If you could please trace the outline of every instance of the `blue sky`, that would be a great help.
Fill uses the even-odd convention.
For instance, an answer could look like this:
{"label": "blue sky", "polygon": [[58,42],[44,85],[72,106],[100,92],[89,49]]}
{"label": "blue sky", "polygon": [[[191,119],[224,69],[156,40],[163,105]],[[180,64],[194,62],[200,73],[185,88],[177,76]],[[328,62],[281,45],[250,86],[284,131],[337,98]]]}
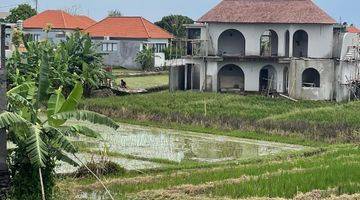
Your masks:
{"label": "blue sky", "polygon": [[[39,0],[39,10],[52,9],[59,9],[72,8],[77,10],[82,14],[86,14],[98,20],[106,16],[108,11],[112,9],[118,9],[125,15],[130,15],[143,16],[151,21],[157,21],[163,16],[171,14],[181,14],[186,15],[194,19],[197,19],[208,10],[221,1],[219,0]],[[348,21],[350,23],[360,25],[360,14],[358,10],[360,7],[360,0],[314,0],[318,5],[326,11],[336,20]],[[19,3],[32,3],[34,0],[1,0],[0,7],[0,11],[5,11]]]}

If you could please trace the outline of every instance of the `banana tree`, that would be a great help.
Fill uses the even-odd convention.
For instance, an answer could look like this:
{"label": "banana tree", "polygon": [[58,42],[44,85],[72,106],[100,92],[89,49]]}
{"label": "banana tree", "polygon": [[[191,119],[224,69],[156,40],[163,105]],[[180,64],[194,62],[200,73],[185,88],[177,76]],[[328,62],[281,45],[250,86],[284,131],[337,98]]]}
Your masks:
{"label": "banana tree", "polygon": [[[4,129],[0,129],[0,199],[4,199],[8,189],[9,189],[9,174],[8,167],[6,161],[7,156],[7,152],[6,133]],[[0,24],[0,39],[1,37],[0,44],[1,49],[0,54],[0,113],[4,110],[6,109],[6,100],[5,95],[6,89],[5,56],[5,30],[6,28],[4,24]]]}
{"label": "banana tree", "polygon": [[[54,164],[55,160],[61,160],[76,166],[76,162],[68,157],[66,153],[75,154],[78,150],[67,137],[81,134],[82,135],[96,138],[101,135],[87,127],[79,125],[67,125],[67,121],[72,119],[86,121],[97,124],[105,125],[117,129],[118,125],[113,121],[105,116],[93,112],[81,110],[76,110],[77,105],[82,96],[83,90],[81,83],[76,84],[73,90],[67,98],[64,97],[60,88],[53,93],[47,102],[47,106],[41,106],[41,96],[40,88],[36,88],[34,82],[29,82],[16,87],[8,91],[7,94],[9,105],[8,111],[0,114],[0,128],[8,129],[9,139],[15,146],[10,156],[11,167],[10,167],[13,180],[14,190],[14,195],[19,199],[45,199],[45,196],[51,196],[53,183],[50,176],[53,174]],[[33,178],[36,173],[38,177],[38,184],[34,184]],[[34,189],[34,185],[39,186]],[[47,172],[44,176],[43,171]],[[44,177],[48,177],[47,181]],[[29,186],[31,188],[23,188]]]}
{"label": "banana tree", "polygon": [[83,93],[83,88],[81,83],[77,83],[66,99],[62,93],[62,86],[52,94],[48,93],[49,81],[49,65],[46,53],[42,55],[38,83],[30,82],[24,83],[12,89],[7,92],[8,104],[8,111],[0,114],[0,128],[6,128],[8,132],[9,141],[15,145],[10,156],[10,171],[12,176],[13,194],[16,199],[45,199],[45,196],[51,197],[54,184],[53,175],[56,160],[60,160],[76,165],[76,162],[70,159],[65,152],[75,154],[77,151],[76,147],[69,141],[68,136],[80,134],[91,137],[98,137],[100,134],[86,127],[77,125],[70,126],[65,123],[71,119],[81,120],[108,126],[117,129],[118,125],[113,121],[105,116],[89,111],[80,111],[76,109]]}

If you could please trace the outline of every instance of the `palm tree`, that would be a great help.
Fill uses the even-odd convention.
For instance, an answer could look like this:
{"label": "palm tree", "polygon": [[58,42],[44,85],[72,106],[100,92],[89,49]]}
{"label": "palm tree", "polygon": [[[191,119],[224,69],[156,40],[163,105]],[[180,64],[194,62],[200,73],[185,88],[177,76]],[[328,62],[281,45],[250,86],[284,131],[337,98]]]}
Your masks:
{"label": "palm tree", "polygon": [[[7,163],[6,165],[7,151],[6,133],[5,129],[0,129],[0,199],[4,199],[5,194],[9,187],[9,173]],[[1,65],[0,66],[0,113],[6,109],[6,100],[5,95],[6,89],[5,62],[5,28],[6,28],[4,24],[1,24],[1,29],[0,34],[1,40],[0,45],[1,49],[0,56],[1,60],[0,61]]]}

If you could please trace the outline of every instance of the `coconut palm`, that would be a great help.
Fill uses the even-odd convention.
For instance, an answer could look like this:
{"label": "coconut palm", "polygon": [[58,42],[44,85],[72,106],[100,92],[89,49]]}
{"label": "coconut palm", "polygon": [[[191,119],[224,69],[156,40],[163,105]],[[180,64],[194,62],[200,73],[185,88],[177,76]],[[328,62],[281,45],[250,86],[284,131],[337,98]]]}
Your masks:
{"label": "coconut palm", "polygon": [[56,160],[61,160],[76,166],[78,164],[66,155],[76,153],[77,149],[67,137],[81,134],[90,137],[98,137],[101,135],[85,126],[77,125],[67,125],[67,121],[73,119],[104,125],[117,129],[118,125],[113,121],[105,116],[93,112],[76,109],[79,102],[82,97],[83,91],[82,83],[77,83],[66,99],[62,93],[62,86],[50,95],[47,90],[49,85],[49,66],[47,62],[46,56],[43,56],[40,68],[39,82],[37,84],[33,82],[26,82],[12,89],[7,92],[8,104],[8,111],[0,114],[0,128],[6,128],[8,132],[8,140],[14,144],[14,148],[11,149],[9,154],[11,176],[12,176],[13,194],[16,199],[45,199],[45,196],[51,197],[54,184],[53,175]]}

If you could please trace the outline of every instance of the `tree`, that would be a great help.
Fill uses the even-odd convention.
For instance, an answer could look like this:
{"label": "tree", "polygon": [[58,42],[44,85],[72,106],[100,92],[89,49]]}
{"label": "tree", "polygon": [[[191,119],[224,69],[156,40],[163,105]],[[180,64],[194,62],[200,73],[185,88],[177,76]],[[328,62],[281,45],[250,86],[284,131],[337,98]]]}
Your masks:
{"label": "tree", "polygon": [[29,4],[21,4],[15,8],[14,8],[10,10],[10,14],[7,18],[6,16],[6,21],[10,23],[15,23],[19,20],[25,20],[37,14],[36,10],[32,8]]}
{"label": "tree", "polygon": [[66,121],[72,119],[91,122],[91,123],[105,125],[117,129],[118,125],[110,119],[94,112],[79,110],[76,109],[78,103],[82,97],[83,89],[81,83],[76,84],[70,95],[66,98],[61,94],[62,87],[51,94],[49,99],[47,93],[49,65],[44,56],[37,88],[35,82],[28,82],[11,89],[7,93],[7,97],[9,101],[8,107],[8,111],[0,114],[0,128],[6,128],[8,131],[9,139],[14,145],[9,156],[12,187],[11,197],[15,199],[34,200],[45,199],[51,199],[54,185],[54,175],[55,161],[60,160],[66,162],[77,167],[77,162],[68,157],[67,154],[71,154],[76,158],[77,149],[67,137],[82,135],[95,138],[100,137],[100,134],[87,127],[79,125],[67,125]]}
{"label": "tree", "polygon": [[[7,158],[7,153],[6,130],[4,129],[0,129],[0,199],[6,199],[5,195],[6,195],[7,191],[9,188],[9,172],[8,167],[6,162]],[[6,110],[6,93],[5,60],[5,25],[0,25],[0,35],[1,39],[0,46],[1,47],[0,56],[1,61],[0,62],[0,113],[1,113]]]}
{"label": "tree", "polygon": [[9,58],[7,62],[8,76],[8,82],[9,88],[11,88],[32,80],[37,80],[40,74],[39,71],[39,67],[42,61],[41,59],[43,55],[47,55],[52,66],[50,76],[49,90],[55,90],[62,86],[64,95],[69,94],[72,89],[74,84],[79,81],[84,84],[84,96],[90,96],[92,90],[99,87],[105,79],[110,78],[110,74],[102,68],[102,54],[97,52],[96,46],[88,35],[84,34],[78,31],[67,37],[67,40],[61,42],[57,45],[48,41],[43,41],[39,42],[35,41],[29,41],[25,38],[23,42],[26,49],[25,52],[14,51],[11,58]]}
{"label": "tree", "polygon": [[121,17],[122,16],[122,12],[119,10],[113,9],[115,10],[111,10],[108,12],[108,16],[111,17]]}
{"label": "tree", "polygon": [[185,16],[179,15],[169,15],[171,16],[167,16],[163,17],[161,21],[155,22],[155,24],[171,33],[177,37],[182,38],[186,36],[186,29],[184,26],[184,24],[191,24],[195,22],[190,18]]}
{"label": "tree", "polygon": [[141,51],[137,53],[139,54],[136,55],[135,62],[136,62],[141,65],[142,69],[146,71],[147,71],[151,70],[154,66],[155,56],[153,51],[152,48],[146,47]]}

